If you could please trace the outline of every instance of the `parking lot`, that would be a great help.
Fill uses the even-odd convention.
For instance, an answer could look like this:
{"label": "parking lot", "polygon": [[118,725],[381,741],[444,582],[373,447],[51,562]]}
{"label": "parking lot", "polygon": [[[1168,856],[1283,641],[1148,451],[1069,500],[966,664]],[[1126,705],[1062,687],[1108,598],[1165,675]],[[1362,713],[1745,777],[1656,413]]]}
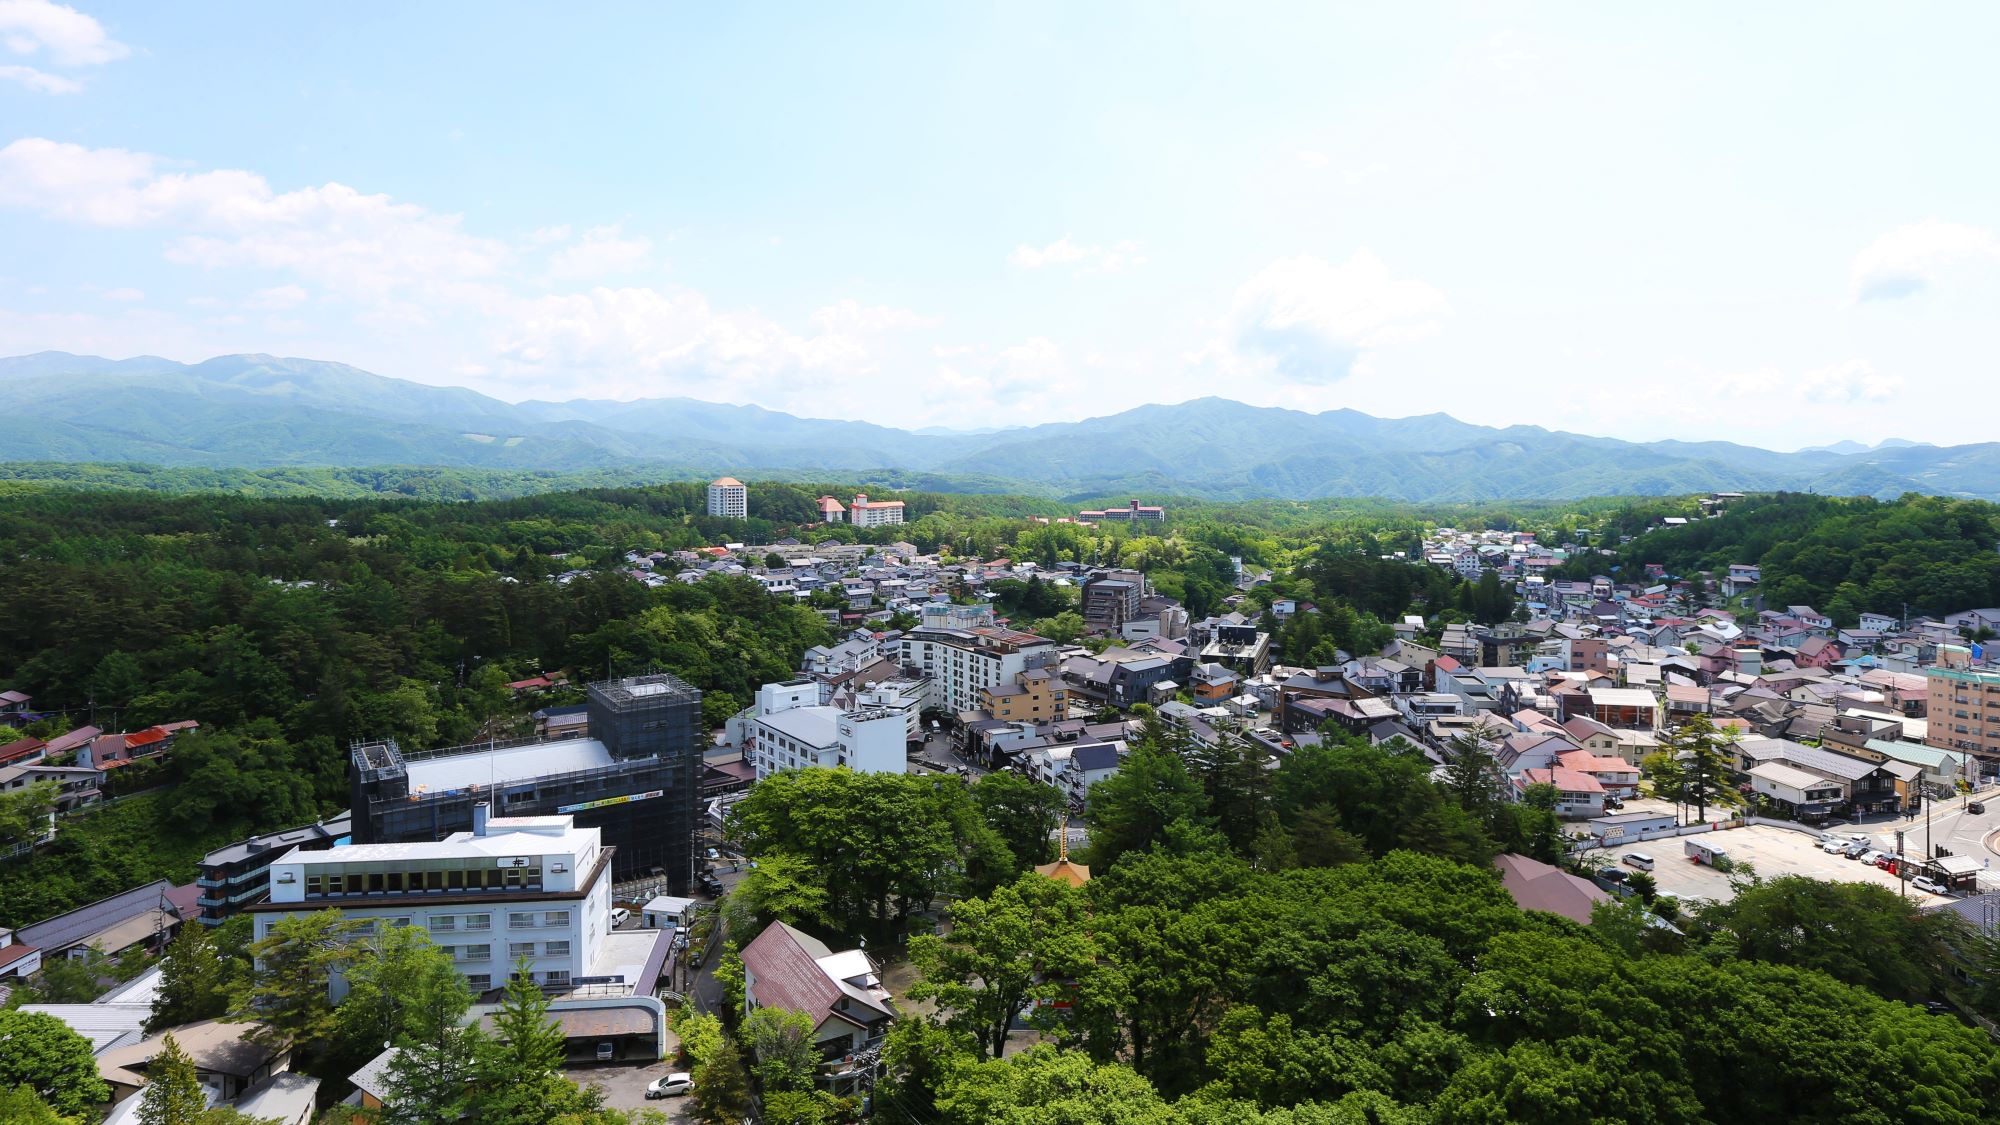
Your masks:
{"label": "parking lot", "polygon": [[[1656,839],[1613,848],[1604,856],[1605,862],[1616,865],[1627,852],[1641,852],[1655,858],[1654,880],[1660,891],[1670,893],[1684,900],[1726,901],[1735,895],[1727,876],[1708,866],[1695,864],[1685,853],[1684,842],[1693,838],[1724,850],[1732,860],[1749,863],[1763,879],[1800,875],[1832,881],[1871,882],[1895,891],[1902,885],[1896,877],[1878,867],[1820,851],[1815,836],[1787,829],[1755,825],[1686,837]],[[1926,904],[1944,900],[1910,888],[1909,896]],[[1874,845],[1884,851],[1893,851],[1893,833],[1885,833]]]}

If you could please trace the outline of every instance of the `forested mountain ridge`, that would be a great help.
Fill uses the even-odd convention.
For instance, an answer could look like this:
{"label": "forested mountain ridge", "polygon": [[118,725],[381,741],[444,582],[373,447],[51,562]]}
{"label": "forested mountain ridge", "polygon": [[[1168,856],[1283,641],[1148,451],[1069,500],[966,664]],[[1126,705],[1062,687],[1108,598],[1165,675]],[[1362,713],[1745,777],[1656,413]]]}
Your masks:
{"label": "forested mountain ridge", "polygon": [[507,403],[472,391],[386,378],[338,363],[257,355],[220,356],[194,365],[149,356],[118,360],[47,352],[0,360],[0,378],[13,408],[0,422],[0,461],[114,461],[211,468],[301,466],[444,466],[558,473],[629,473],[623,484],[673,477],[815,474],[912,479],[938,490],[1023,492],[1067,500],[1105,494],[1171,494],[1219,499],[1371,496],[1410,501],[1464,501],[1785,489],[1886,496],[1913,491],[2000,499],[2000,443],[1938,448],[1904,444],[1780,453],[1724,442],[1630,442],[1522,426],[1484,427],[1439,414],[1387,420],[1344,409],[1314,414],[1208,398],[1172,405],[1145,405],[1105,417],[980,433],[920,433],[867,423],[802,418],[771,410],[686,399]]}
{"label": "forested mountain ridge", "polygon": [[[1720,575],[1734,562],[1761,566],[1759,592],[1767,606],[1812,605],[1842,626],[1852,626],[1861,612],[1939,614],[2000,604],[2000,507],[1985,502],[1913,495],[1886,502],[1865,498],[1788,493],[1747,497],[1728,506],[1721,516],[1648,532],[1619,549],[1621,571],[1656,562],[1678,577],[1704,570]],[[1585,560],[1578,567],[1598,566],[1603,560]]]}

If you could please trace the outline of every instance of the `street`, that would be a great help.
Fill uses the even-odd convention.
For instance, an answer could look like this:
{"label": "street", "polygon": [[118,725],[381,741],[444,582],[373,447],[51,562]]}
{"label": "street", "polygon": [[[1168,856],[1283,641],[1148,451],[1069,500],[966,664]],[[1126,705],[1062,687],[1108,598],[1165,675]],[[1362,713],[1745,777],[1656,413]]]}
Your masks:
{"label": "street", "polygon": [[954,736],[946,732],[929,732],[921,748],[912,752],[909,756],[912,763],[919,763],[940,770],[952,772],[965,771],[966,776],[976,779],[991,771],[973,760],[960,754],[956,748]]}

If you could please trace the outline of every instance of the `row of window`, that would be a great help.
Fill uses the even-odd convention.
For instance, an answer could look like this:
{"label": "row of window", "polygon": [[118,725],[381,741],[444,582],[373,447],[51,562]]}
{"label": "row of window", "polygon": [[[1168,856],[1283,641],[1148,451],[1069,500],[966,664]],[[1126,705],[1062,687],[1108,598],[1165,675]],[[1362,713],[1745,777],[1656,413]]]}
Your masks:
{"label": "row of window", "polygon": [[[304,876],[306,897],[394,893],[420,893],[444,891],[522,890],[539,889],[543,880],[541,865],[536,861],[524,867],[375,872],[309,872]],[[280,883],[290,883],[292,872],[280,871],[275,880]]]}
{"label": "row of window", "polygon": [[[556,970],[539,974],[541,982],[547,987],[556,988],[568,988],[570,981],[570,973],[566,970]],[[468,985],[474,992],[486,992],[494,986],[491,974],[467,974]]]}

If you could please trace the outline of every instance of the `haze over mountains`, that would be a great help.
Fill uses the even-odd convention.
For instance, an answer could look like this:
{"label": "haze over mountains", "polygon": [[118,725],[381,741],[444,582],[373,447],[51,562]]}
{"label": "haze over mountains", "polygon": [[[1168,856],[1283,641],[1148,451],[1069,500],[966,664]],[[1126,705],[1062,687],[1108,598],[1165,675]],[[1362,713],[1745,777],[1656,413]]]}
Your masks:
{"label": "haze over mountains", "polygon": [[566,471],[631,466],[709,474],[872,478],[892,471],[899,481],[942,490],[1010,490],[1050,496],[1179,495],[1221,499],[1368,496],[1413,501],[1528,499],[1780,488],[1889,496],[1911,491],[2000,499],[2000,443],[1942,447],[1889,440],[1871,448],[1852,442],[1785,454],[1725,442],[1632,442],[1518,426],[1487,428],[1438,414],[1387,420],[1345,409],[1313,414],[1209,398],[1173,405],[1146,405],[1098,419],[983,432],[914,431],[679,398],[507,403],[472,391],[386,378],[338,363],[257,355],[222,356],[192,365],[151,356],[119,360],[48,352],[0,360],[0,388],[10,408],[0,415],[0,461],[101,461],[213,467],[425,465]]}

